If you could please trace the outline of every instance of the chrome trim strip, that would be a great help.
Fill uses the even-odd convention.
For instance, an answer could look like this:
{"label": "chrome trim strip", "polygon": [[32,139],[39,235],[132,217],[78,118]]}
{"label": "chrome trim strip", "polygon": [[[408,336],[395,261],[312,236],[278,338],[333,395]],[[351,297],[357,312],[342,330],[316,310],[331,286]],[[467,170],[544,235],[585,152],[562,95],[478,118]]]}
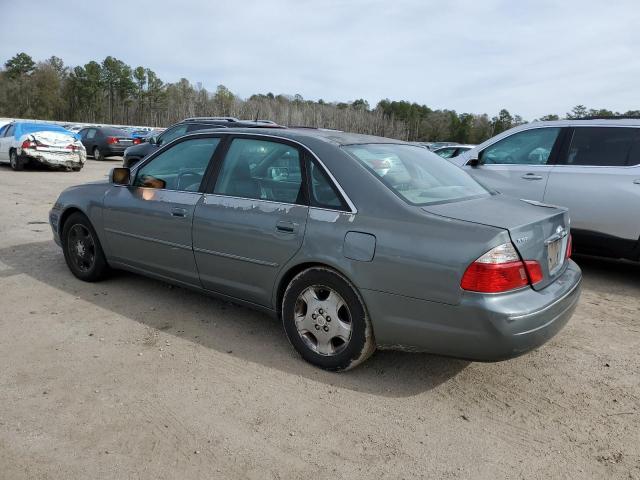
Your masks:
{"label": "chrome trim strip", "polygon": [[225,198],[257,202],[263,202],[268,203],[285,206],[295,206],[303,208],[310,208],[306,205],[300,204],[275,201],[271,200],[251,198],[249,197],[243,197],[212,193],[204,193],[205,199],[204,201],[206,205],[212,205],[206,203],[207,198],[210,197]]}
{"label": "chrome trim strip", "polygon": [[120,231],[115,229],[108,228],[104,228],[105,231],[111,233],[119,235],[152,242],[176,248],[184,249],[188,250],[192,250],[191,246],[181,244],[167,241],[145,236],[134,234],[127,232]]}
{"label": "chrome trim strip", "polygon": [[271,262],[250,258],[232,254],[214,251],[206,249],[193,247],[194,252],[202,253],[220,257],[243,261],[250,263],[276,268],[279,266],[278,263]]}

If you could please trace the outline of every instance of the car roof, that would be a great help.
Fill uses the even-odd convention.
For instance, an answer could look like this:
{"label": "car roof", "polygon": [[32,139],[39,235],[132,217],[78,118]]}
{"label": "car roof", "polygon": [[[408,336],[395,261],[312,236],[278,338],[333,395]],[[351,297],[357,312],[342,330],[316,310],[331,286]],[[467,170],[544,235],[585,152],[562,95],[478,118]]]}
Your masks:
{"label": "car roof", "polygon": [[234,133],[242,133],[264,135],[271,135],[298,141],[310,138],[315,138],[336,145],[368,144],[375,143],[394,143],[398,144],[413,145],[400,140],[383,137],[361,134],[345,132],[336,130],[309,128],[261,128],[258,134],[255,128],[233,128],[213,129],[208,129],[200,130],[193,133],[204,133],[208,131],[224,132],[229,134]]}

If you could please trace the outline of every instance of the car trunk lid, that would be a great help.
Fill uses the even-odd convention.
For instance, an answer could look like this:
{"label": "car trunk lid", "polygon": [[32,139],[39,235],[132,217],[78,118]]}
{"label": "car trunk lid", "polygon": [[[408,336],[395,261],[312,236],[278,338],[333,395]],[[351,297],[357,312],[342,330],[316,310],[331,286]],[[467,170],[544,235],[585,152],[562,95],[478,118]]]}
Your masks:
{"label": "car trunk lid", "polygon": [[441,216],[474,223],[506,229],[509,233],[513,244],[523,260],[535,260],[539,263],[543,273],[543,280],[532,286],[538,291],[546,286],[562,273],[566,264],[566,253],[569,229],[569,219],[567,210],[560,207],[506,197],[502,195],[492,195],[484,198],[424,206],[422,210]]}

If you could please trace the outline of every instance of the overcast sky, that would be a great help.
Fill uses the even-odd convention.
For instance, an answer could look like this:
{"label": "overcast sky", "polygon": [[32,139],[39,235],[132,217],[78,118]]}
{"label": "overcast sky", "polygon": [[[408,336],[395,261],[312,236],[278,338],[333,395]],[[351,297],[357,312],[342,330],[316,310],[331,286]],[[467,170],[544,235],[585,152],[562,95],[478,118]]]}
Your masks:
{"label": "overcast sky", "polygon": [[640,5],[637,0],[594,1],[454,0],[450,1],[390,0],[386,1],[334,0],[117,1],[22,1],[0,0],[3,21],[0,31],[0,59],[2,63],[21,50],[40,61],[54,54],[73,66],[111,55],[134,67],[140,65],[153,69],[166,83],[184,77],[211,90],[221,83],[243,98],[258,92],[300,94],[305,98],[344,102],[365,97],[373,107],[382,98],[414,101],[435,108],[494,115],[503,107],[530,120],[548,113],[563,114],[576,104],[622,111],[640,108]]}

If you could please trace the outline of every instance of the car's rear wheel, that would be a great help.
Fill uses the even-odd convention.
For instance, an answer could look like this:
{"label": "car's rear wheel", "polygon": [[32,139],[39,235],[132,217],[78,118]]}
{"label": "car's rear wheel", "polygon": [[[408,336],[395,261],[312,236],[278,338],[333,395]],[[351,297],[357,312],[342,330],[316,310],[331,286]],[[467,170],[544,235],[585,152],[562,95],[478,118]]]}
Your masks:
{"label": "car's rear wheel", "polygon": [[100,161],[104,160],[105,158],[101,151],[100,150],[98,146],[94,147],[93,154],[94,159]]}
{"label": "car's rear wheel", "polygon": [[10,152],[10,164],[11,168],[15,171],[18,171],[23,170],[24,166],[24,162],[23,161],[18,155],[16,151],[12,149]]}
{"label": "car's rear wheel", "polygon": [[78,278],[84,281],[91,282],[99,281],[105,277],[109,269],[103,251],[96,233],[87,217],[83,214],[78,212],[73,214],[64,222],[62,235],[64,256],[67,264],[72,273]]}
{"label": "car's rear wheel", "polygon": [[291,280],[283,296],[282,313],[283,326],[290,342],[303,358],[316,366],[333,371],[346,370],[354,367],[366,360],[375,351],[375,342],[371,325],[364,304],[354,286],[345,278],[333,270],[323,267],[312,267],[300,273]]}

